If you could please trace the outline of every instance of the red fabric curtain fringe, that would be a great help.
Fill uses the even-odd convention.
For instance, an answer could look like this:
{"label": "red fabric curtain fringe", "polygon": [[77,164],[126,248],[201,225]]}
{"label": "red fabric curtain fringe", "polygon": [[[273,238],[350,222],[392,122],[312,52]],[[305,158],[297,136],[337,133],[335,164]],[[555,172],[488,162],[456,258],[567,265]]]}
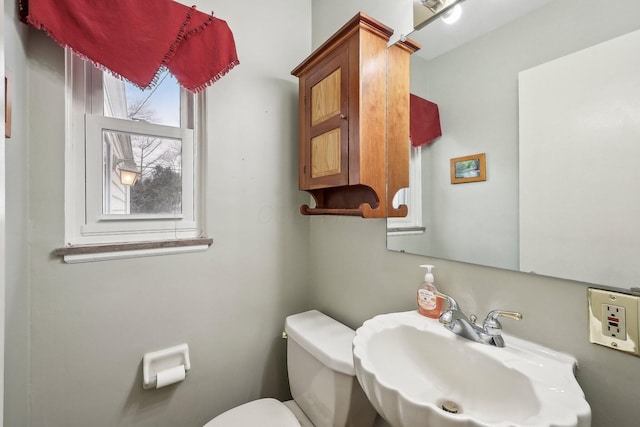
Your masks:
{"label": "red fabric curtain fringe", "polygon": [[166,66],[184,88],[193,92],[199,92],[217,81],[239,64],[233,35],[226,22],[213,16],[170,0],[111,0],[107,2],[102,0],[20,0],[19,11],[22,21],[45,32],[63,47],[68,47],[76,54],[90,61],[98,67],[126,79],[143,89],[155,83],[159,72]]}

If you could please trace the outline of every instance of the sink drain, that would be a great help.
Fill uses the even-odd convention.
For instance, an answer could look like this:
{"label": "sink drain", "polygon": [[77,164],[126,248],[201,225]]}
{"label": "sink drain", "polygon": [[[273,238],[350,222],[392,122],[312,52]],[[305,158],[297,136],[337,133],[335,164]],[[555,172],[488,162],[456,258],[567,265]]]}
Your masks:
{"label": "sink drain", "polygon": [[445,400],[440,403],[440,407],[443,411],[454,414],[457,414],[461,412],[461,408],[459,407],[457,403],[454,402],[449,400]]}

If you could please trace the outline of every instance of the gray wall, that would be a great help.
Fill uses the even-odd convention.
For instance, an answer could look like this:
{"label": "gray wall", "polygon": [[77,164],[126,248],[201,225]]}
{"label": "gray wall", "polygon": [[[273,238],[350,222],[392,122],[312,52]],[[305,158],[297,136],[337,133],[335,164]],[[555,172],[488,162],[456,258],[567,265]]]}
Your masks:
{"label": "gray wall", "polygon": [[[308,200],[297,188],[297,81],[289,73],[310,51],[310,1],[236,2],[196,1],[200,10],[211,11],[228,22],[234,32],[241,64],[208,90],[208,152],[207,225],[215,244],[203,253],[67,265],[51,252],[64,244],[64,51],[42,32],[30,30],[28,37],[28,143],[14,149],[8,162],[21,171],[28,170],[29,192],[17,186],[7,203],[18,234],[27,232],[26,221],[16,217],[28,218],[28,258],[22,249],[17,261],[29,263],[12,274],[25,288],[12,287],[19,301],[11,323],[17,332],[7,345],[7,370],[18,369],[8,380],[8,394],[16,395],[17,411],[24,411],[25,366],[17,359],[30,359],[30,425],[63,427],[110,426],[200,426],[223,410],[261,396],[289,397],[284,360],[285,343],[280,337],[285,316],[308,308],[309,220],[298,213],[298,206]],[[192,369],[184,383],[159,390],[143,391],[140,362],[144,353],[184,342],[190,345]],[[29,353],[24,347],[26,286],[29,280]],[[7,425],[27,426],[26,415],[9,411]]]}
{"label": "gray wall", "polygon": [[[503,325],[508,332],[575,356],[579,362],[578,379],[592,407],[594,427],[635,426],[640,418],[640,408],[637,403],[640,384],[639,358],[588,343],[586,284],[392,252],[385,250],[385,221],[350,218],[311,218],[311,305],[328,313],[354,327],[375,314],[414,309],[416,288],[424,276],[418,265],[428,262],[436,265],[436,282],[441,289],[457,298],[466,311],[481,315],[496,307],[524,312],[525,319],[519,322],[505,321]],[[615,2],[627,19],[613,23],[594,0],[556,0],[550,4],[558,11],[580,5],[573,21],[561,26],[559,32],[569,35],[575,32],[586,35],[580,42],[585,47],[614,36],[637,28],[640,11],[635,1],[628,0]],[[345,21],[361,8],[366,14],[376,2],[325,0],[313,3],[314,44],[316,40],[315,33],[325,34],[339,25],[338,19]],[[562,46],[562,39],[556,39],[558,56],[574,51],[576,46]],[[530,56],[538,52],[517,52],[518,56]],[[384,16],[371,15],[384,22]],[[549,27],[561,24],[549,21]],[[541,35],[550,28],[541,27]],[[336,9],[345,12],[337,17]],[[516,110],[511,113],[516,120]]]}
{"label": "gray wall", "polygon": [[4,146],[6,161],[5,178],[6,184],[6,248],[6,260],[4,272],[6,283],[5,295],[6,299],[5,311],[5,371],[4,426],[29,426],[28,415],[28,395],[29,301],[28,232],[28,182],[27,161],[29,142],[27,136],[27,61],[25,47],[27,36],[27,28],[16,20],[16,1],[4,1],[4,48],[6,73],[9,78],[9,90],[11,94],[12,112],[12,134],[10,139],[5,139]]}

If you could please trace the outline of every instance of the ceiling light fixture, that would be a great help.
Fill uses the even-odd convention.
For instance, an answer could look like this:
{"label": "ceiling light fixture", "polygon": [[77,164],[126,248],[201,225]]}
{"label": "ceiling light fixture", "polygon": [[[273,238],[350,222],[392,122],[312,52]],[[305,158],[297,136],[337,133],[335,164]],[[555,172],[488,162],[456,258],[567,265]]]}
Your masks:
{"label": "ceiling light fixture", "polygon": [[461,12],[460,6],[457,4],[463,0],[413,0],[413,8],[414,30],[418,30],[442,16],[447,15],[451,16],[444,21],[450,24],[449,20],[454,19],[459,19]]}
{"label": "ceiling light fixture", "polygon": [[441,6],[442,6],[442,4],[441,0],[421,0],[421,3],[426,7],[431,9],[435,12],[438,7]]}
{"label": "ceiling light fixture", "polygon": [[460,18],[462,13],[462,9],[459,3],[457,3],[442,14],[442,21],[450,25],[456,23]]}

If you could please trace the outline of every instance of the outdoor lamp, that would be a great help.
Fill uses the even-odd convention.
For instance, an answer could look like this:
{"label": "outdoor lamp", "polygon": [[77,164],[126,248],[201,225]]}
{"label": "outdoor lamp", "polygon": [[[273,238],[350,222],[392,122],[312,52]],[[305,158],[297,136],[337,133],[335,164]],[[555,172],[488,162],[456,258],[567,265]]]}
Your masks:
{"label": "outdoor lamp", "polygon": [[133,159],[121,159],[116,162],[116,166],[119,170],[120,178],[121,183],[126,186],[133,186],[136,182],[140,173]]}

